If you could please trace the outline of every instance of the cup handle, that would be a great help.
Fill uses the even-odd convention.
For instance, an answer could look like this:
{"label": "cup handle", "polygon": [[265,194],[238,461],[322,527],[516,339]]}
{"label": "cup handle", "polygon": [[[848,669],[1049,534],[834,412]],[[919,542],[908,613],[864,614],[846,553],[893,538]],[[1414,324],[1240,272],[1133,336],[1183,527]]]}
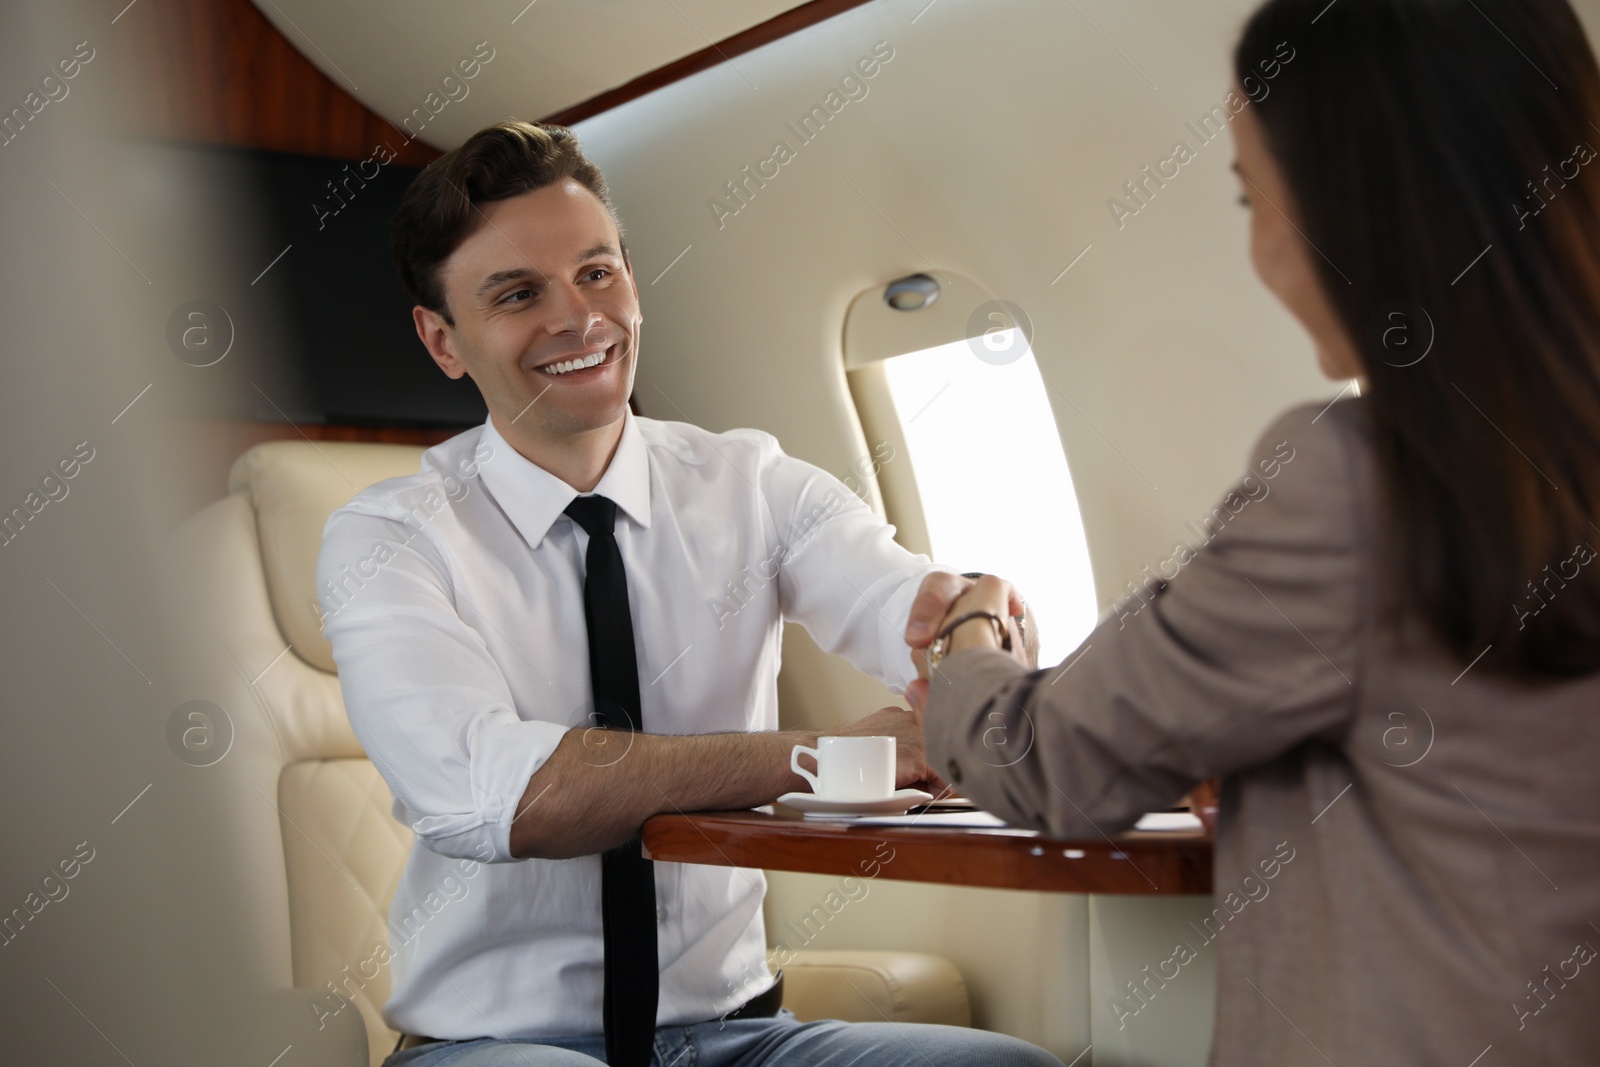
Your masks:
{"label": "cup handle", "polygon": [[810,784],[813,793],[818,793],[820,784],[818,775],[802,767],[799,761],[802,754],[809,754],[820,769],[819,753],[817,749],[802,745],[795,745],[791,752],[791,770],[807,780]]}

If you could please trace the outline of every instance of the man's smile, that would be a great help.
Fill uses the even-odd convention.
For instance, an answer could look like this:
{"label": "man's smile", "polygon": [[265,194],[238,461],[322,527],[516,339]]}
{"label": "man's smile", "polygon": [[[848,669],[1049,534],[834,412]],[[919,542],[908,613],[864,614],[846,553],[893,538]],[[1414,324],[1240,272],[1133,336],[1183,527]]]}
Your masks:
{"label": "man's smile", "polygon": [[612,367],[621,363],[626,357],[627,351],[623,341],[610,346],[577,353],[539,365],[536,370],[547,376],[584,381],[600,377]]}

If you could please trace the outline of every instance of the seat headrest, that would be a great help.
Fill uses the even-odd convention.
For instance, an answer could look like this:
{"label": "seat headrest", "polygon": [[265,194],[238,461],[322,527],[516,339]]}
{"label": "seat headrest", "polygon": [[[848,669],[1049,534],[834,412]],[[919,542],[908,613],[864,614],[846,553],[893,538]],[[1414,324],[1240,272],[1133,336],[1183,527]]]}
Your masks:
{"label": "seat headrest", "polygon": [[329,643],[321,632],[316,607],[315,572],[323,528],[329,515],[352,499],[361,490],[381,480],[418,473],[423,446],[345,442],[273,441],[254,446],[234,461],[229,474],[229,493],[248,493],[255,512],[265,576],[276,620],[285,639],[305,662],[333,674],[336,670]]}

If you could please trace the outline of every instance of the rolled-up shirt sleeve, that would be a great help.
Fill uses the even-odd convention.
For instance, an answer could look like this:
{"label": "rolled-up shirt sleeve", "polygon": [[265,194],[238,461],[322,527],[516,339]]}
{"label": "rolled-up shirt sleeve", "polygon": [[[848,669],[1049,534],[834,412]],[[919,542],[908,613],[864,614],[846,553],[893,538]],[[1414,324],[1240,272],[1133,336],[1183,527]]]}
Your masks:
{"label": "rolled-up shirt sleeve", "polygon": [[840,480],[812,464],[786,455],[773,437],[763,434],[765,447],[760,470],[760,488],[776,530],[782,610],[786,617],[803,625],[823,650],[840,656],[898,692],[917,676],[904,635],[911,607],[925,576],[935,571],[958,573],[955,568],[934,564],[924,555],[910,552],[893,539],[894,530]]}
{"label": "rolled-up shirt sleeve", "polygon": [[[328,518],[318,562],[318,585],[325,636],[330,640],[352,729],[394,795],[396,817],[410,826],[424,846],[445,856],[489,862],[510,862],[509,829],[529,781],[568,730],[562,724],[520,718],[506,679],[479,634],[459,614],[447,568],[427,543],[394,519],[343,509]],[[362,583],[348,598],[335,592],[357,567]]]}
{"label": "rolled-up shirt sleeve", "polygon": [[1307,739],[1340,739],[1356,707],[1369,580],[1366,571],[1373,494],[1370,455],[1358,437],[1358,414],[1345,409],[1321,415],[1310,405],[1287,412],[1259,439],[1247,476],[1223,497],[1204,528],[1210,542],[1197,548],[1175,545],[1172,556],[1155,568],[1171,580],[1142,589],[1111,611],[1075,652],[1057,666],[1032,672],[997,650],[970,649],[947,656],[930,682],[925,729],[929,765],[977,803],[1011,823],[1065,838],[1120,832],[1146,812],[1172,804],[1199,782],[1275,758]]}

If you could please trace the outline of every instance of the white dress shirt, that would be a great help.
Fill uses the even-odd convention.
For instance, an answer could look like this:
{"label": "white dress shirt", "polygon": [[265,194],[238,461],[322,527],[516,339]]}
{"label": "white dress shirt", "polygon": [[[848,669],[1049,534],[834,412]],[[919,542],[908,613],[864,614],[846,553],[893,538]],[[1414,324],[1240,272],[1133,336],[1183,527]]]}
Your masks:
{"label": "white dress shirt", "polygon": [[[553,860],[512,858],[509,830],[526,785],[569,729],[594,725],[582,588],[587,535],[562,512],[578,492],[518,453],[488,421],[425,452],[419,474],[378,482],[328,518],[318,565],[319,600],[353,730],[394,795],[393,813],[417,836],[390,910],[392,986],[383,1016],[394,1029],[443,1038],[527,1038],[600,1033],[603,1028],[599,855]],[[781,624],[786,617],[804,625],[818,644],[899,691],[914,677],[903,635],[914,593],[934,564],[901,548],[870,508],[827,472],[786,455],[771,435],[750,429],[722,433],[628,415],[613,459],[595,490],[618,504],[616,535],[627,573],[645,730],[666,735],[777,729]],[[758,870],[657,862],[660,982],[659,1025],[715,1019],[770,986],[761,909],[766,880]]]}

